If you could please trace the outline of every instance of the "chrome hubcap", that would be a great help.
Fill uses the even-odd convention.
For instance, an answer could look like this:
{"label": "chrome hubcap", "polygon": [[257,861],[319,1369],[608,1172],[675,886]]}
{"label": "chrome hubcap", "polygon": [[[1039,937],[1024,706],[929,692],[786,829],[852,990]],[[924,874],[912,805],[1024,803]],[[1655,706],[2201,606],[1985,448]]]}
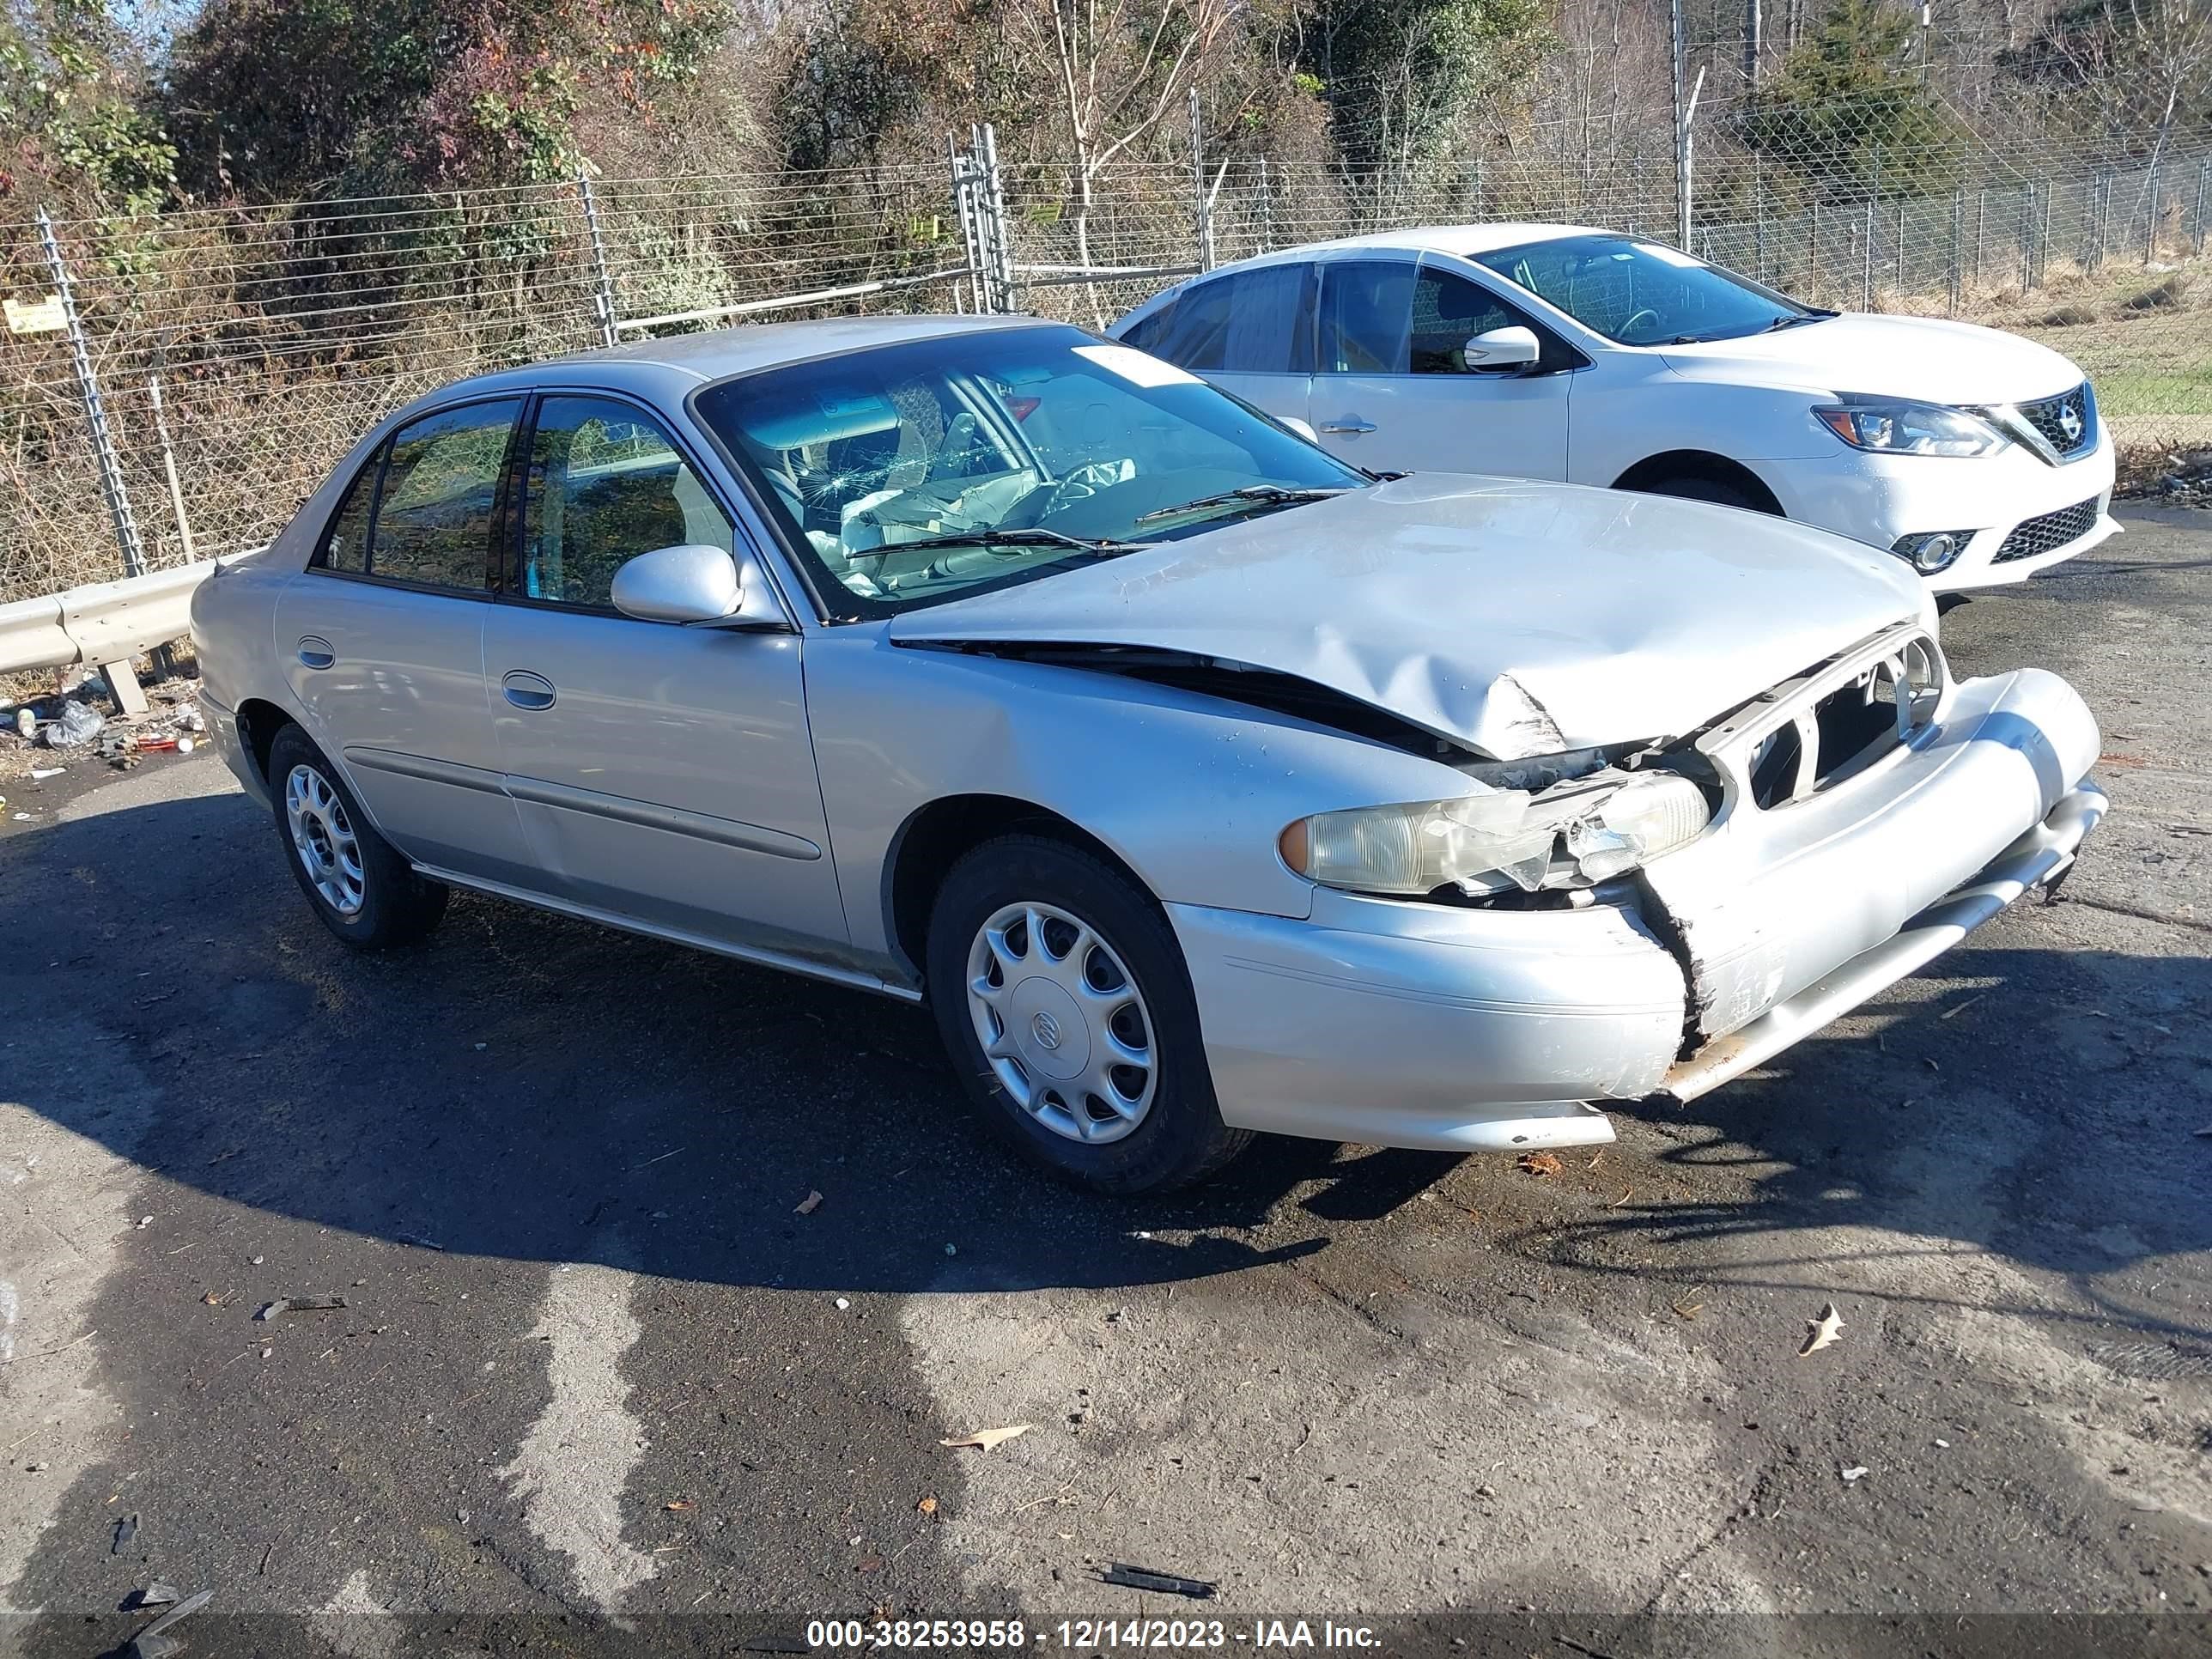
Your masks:
{"label": "chrome hubcap", "polygon": [[996,1079],[1018,1106],[1054,1133],[1086,1144],[1110,1143],[1132,1133],[1145,1118],[1157,1091],[1158,1065],[1152,1024],[1142,996],[1119,956],[1087,923],[1057,907],[1033,902],[1006,906],[988,919],[975,934],[969,956],[968,1003],[976,1035]]}
{"label": "chrome hubcap", "polygon": [[284,787],[284,805],[295,853],[320,897],[342,916],[359,913],[365,896],[365,877],[358,842],[343,802],[326,778],[314,768],[303,764],[291,769]]}

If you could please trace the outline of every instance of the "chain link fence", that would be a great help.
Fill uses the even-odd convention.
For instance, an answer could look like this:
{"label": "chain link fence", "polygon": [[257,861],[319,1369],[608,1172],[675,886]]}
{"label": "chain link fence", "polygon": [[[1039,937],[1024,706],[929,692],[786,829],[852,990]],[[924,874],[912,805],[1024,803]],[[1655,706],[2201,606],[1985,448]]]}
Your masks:
{"label": "chain link fence", "polygon": [[[273,534],[364,429],[392,407],[459,376],[672,329],[866,310],[1030,310],[1096,325],[1185,272],[1298,243],[1407,225],[1511,220],[1593,223],[1676,240],[1686,202],[1692,251],[1820,304],[1989,321],[2043,339],[2085,365],[2124,445],[2212,444],[2212,145],[2149,131],[2083,142],[1982,143],[1954,121],[1944,149],[1888,157],[1878,134],[1827,126],[1818,149],[1779,149],[1741,107],[1700,112],[1686,188],[1671,123],[1605,116],[1533,122],[1454,162],[1363,170],[1241,152],[1209,155],[1195,119],[1182,154],[1117,166],[1088,182],[1074,162],[1000,159],[988,128],[950,146],[945,164],[771,175],[607,179],[391,198],[197,209],[131,221],[68,222],[0,231],[10,331],[0,339],[0,602],[258,544]],[[88,410],[87,383],[96,388],[112,453],[105,462]],[[67,287],[76,324],[37,303]]]}

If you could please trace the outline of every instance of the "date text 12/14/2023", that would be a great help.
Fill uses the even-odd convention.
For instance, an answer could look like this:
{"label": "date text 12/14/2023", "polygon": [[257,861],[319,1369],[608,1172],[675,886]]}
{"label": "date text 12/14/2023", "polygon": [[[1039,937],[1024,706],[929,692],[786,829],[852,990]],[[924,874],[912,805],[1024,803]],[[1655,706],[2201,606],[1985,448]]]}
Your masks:
{"label": "date text 12/14/2023", "polygon": [[1206,1650],[1229,1647],[1278,1651],[1379,1650],[1382,1641],[1370,1626],[1285,1618],[1240,1622],[1211,1619],[1071,1619],[1037,1627],[1019,1620],[811,1620],[805,1631],[807,1645],[815,1650],[1017,1650],[1030,1645],[1091,1651]]}

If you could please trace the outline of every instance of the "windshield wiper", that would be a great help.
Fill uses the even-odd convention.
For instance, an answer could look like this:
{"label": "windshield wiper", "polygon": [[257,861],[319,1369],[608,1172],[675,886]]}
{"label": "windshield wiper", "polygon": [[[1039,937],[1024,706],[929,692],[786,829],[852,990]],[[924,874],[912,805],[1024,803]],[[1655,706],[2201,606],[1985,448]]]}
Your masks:
{"label": "windshield wiper", "polygon": [[1133,522],[1142,525],[1219,507],[1249,507],[1297,504],[1334,497],[1347,492],[1351,487],[1292,487],[1269,483],[1249,485],[1143,514]]}
{"label": "windshield wiper", "polygon": [[1839,314],[1835,311],[1814,308],[1802,313],[1779,316],[1764,328],[1763,332],[1771,332],[1831,319]]}
{"label": "windshield wiper", "polygon": [[866,556],[973,547],[1059,547],[1091,556],[1106,557],[1144,550],[1145,544],[1101,538],[1081,538],[1045,527],[987,527],[963,532],[945,533],[920,539],[891,543],[863,550]]}

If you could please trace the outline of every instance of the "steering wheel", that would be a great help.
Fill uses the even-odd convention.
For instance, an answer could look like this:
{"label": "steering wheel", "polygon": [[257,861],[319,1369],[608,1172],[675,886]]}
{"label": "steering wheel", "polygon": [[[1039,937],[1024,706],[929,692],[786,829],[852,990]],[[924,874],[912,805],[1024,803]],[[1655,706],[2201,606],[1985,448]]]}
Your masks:
{"label": "steering wheel", "polygon": [[1620,326],[1620,334],[1625,337],[1635,333],[1640,325],[1646,324],[1656,325],[1660,320],[1655,309],[1647,307],[1640,308],[1630,315]]}

